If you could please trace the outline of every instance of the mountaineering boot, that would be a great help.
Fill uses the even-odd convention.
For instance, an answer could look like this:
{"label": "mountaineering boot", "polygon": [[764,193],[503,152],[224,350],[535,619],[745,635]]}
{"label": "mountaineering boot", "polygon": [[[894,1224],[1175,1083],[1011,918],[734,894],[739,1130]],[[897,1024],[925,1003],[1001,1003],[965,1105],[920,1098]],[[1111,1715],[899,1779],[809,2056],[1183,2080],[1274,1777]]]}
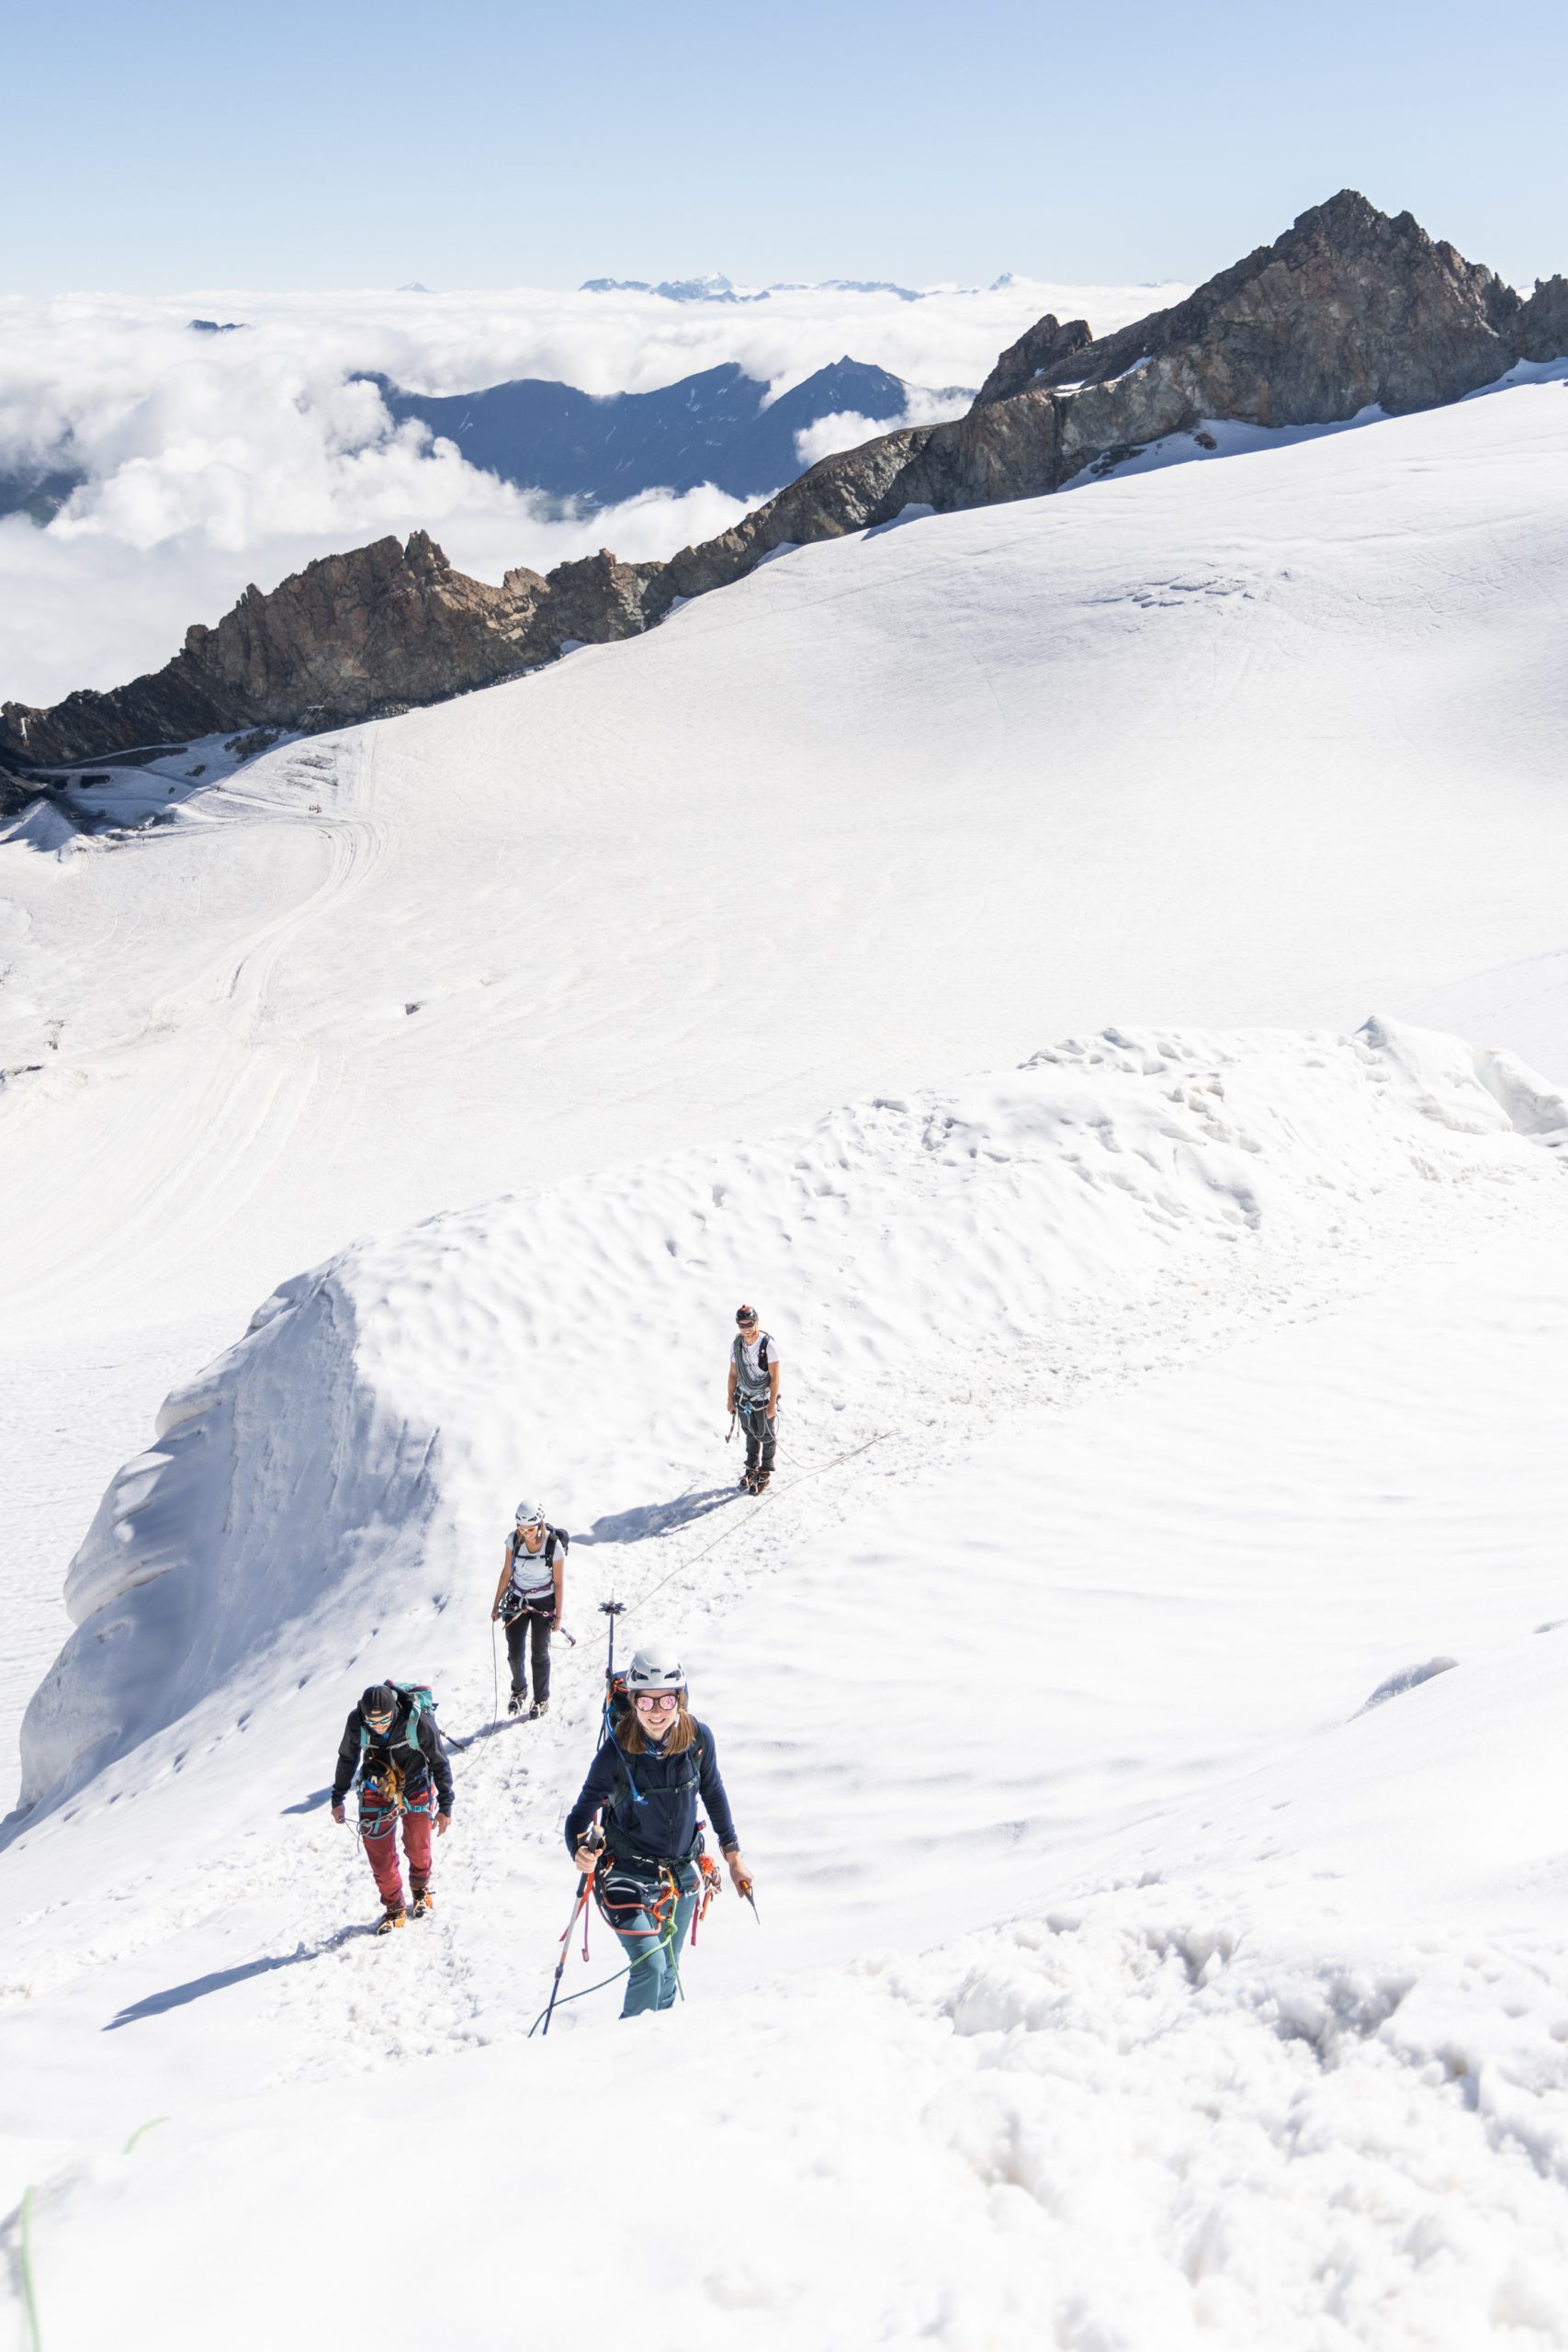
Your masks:
{"label": "mountaineering boot", "polygon": [[742,1473],[739,1483],[739,1490],[749,1493],[756,1493],[755,1474],[749,1469]]}
{"label": "mountaineering boot", "polygon": [[407,1913],[400,1903],[396,1905],[389,1905],[374,1931],[378,1936],[384,1935],[395,1928],[401,1928],[406,1923]]}
{"label": "mountaineering boot", "polygon": [[409,1910],[412,1917],[428,1916],[434,1909],[434,1900],[432,1893],[428,1886],[413,1888]]}
{"label": "mountaineering boot", "polygon": [[759,1495],[765,1491],[770,1482],[772,1475],[771,1471],[762,1470],[757,1476],[752,1491]]}
{"label": "mountaineering boot", "polygon": [[549,1702],[547,1698],[536,1698],[528,1709],[528,1716],[532,1721],[540,1718],[547,1712]]}
{"label": "mountaineering boot", "polygon": [[514,1689],[509,1698],[507,1711],[509,1716],[515,1716],[521,1710],[525,1694]]}

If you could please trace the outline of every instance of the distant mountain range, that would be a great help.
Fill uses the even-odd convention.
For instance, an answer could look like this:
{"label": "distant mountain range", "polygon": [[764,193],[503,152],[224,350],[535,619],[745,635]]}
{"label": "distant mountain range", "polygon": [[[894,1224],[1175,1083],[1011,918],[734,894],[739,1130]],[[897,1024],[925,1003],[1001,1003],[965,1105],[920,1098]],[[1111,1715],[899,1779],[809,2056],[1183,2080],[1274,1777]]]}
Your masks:
{"label": "distant mountain range", "polygon": [[[465,394],[434,396],[404,391],[381,376],[370,377],[393,417],[416,419],[455,444],[468,463],[515,485],[594,506],[614,503],[655,488],[683,492],[709,482],[737,498],[752,499],[776,490],[802,471],[796,436],[826,417],[848,413],[886,424],[905,416],[911,388],[889,371],[846,357],[807,379],[767,406],[768,386],[732,362],[699,372],[657,390],[595,397],[561,382],[524,378]],[[955,390],[939,397],[965,401],[972,393]]]}
{"label": "distant mountain range", "polygon": [[[686,492],[709,482],[736,498],[752,500],[776,491],[803,470],[796,435],[829,416],[849,413],[886,425],[905,417],[913,388],[887,370],[846,357],[817,372],[768,405],[768,385],[732,362],[697,373],[654,391],[593,396],[563,382],[523,378],[456,396],[407,392],[381,375],[368,375],[395,420],[416,419],[456,445],[468,462],[513,484],[591,509],[617,503],[651,490]],[[45,526],[88,476],[79,469],[0,472],[0,516],[21,512]],[[973,398],[972,387],[920,394],[928,414],[933,401],[954,405]],[[190,328],[209,334],[237,331],[230,322],[192,320]]]}
{"label": "distant mountain range", "polygon": [[[691,278],[656,282],[604,277],[585,280],[578,290],[590,293],[640,292],[680,302],[712,301],[735,304],[765,301],[777,293],[808,291],[839,291],[861,294],[883,292],[912,303],[928,298],[923,290],[908,288],[890,281],[830,280],[807,282],[777,282],[767,287],[741,291],[723,274],[712,273]],[[996,282],[998,287],[1011,282],[1010,273]]]}

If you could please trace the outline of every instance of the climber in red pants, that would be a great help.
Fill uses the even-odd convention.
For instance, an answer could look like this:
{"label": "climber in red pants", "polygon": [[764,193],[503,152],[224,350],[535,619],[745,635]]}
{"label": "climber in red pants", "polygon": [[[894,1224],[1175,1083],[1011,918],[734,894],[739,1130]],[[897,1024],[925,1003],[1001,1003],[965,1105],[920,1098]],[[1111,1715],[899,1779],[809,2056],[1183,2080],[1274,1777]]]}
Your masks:
{"label": "climber in red pants", "polygon": [[360,1781],[360,1835],[385,1908],[377,1933],[402,1927],[407,1917],[397,1847],[398,1824],[401,1822],[414,1917],[431,1912],[432,1834],[444,1835],[451,1821],[453,1780],[426,1692],[421,1687],[381,1684],[369,1687],[348,1717],[339,1750],[332,1793],[333,1818],[344,1822],[345,1798],[357,1770]]}

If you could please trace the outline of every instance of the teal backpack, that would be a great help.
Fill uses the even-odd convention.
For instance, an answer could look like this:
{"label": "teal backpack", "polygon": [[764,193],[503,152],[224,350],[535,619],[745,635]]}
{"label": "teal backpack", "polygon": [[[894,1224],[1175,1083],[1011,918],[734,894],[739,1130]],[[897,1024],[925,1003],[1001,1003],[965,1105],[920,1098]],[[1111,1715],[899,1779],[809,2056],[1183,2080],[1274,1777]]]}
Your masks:
{"label": "teal backpack", "polygon": [[[444,1746],[439,1727],[434,1723],[436,1702],[429,1686],[386,1678],[386,1686],[409,1703],[409,1713],[401,1735],[409,1745],[417,1747],[419,1744],[419,1722],[422,1714],[429,1714],[435,1731],[437,1746]],[[371,1738],[368,1729],[362,1720],[360,1734],[360,1754],[362,1761]]]}

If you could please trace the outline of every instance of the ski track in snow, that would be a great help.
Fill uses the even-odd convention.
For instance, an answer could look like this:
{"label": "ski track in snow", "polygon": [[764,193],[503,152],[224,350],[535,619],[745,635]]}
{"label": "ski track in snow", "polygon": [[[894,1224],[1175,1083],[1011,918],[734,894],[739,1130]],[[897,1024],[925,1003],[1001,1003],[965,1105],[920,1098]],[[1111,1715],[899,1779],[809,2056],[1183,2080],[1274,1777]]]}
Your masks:
{"label": "ski track in snow", "polygon": [[[307,928],[338,923],[372,879],[386,847],[383,827],[354,810],[373,753],[371,739],[322,753],[304,748],[289,753],[281,780],[285,791],[332,790],[338,803],[331,815],[306,810],[282,815],[271,798],[253,805],[231,789],[212,821],[228,829],[299,830],[326,848],[327,871],[317,886],[225,945],[220,956],[151,1001],[132,1033],[60,1046],[36,1085],[21,1093],[17,1111],[28,1125],[45,1125],[57,1116],[62,1098],[120,1090],[126,1103],[101,1137],[89,1126],[89,1148],[71,1156],[32,1236],[35,1265],[7,1287],[7,1315],[43,1327],[59,1306],[81,1295],[114,1295],[156,1276],[171,1221],[177,1217],[195,1249],[261,1193],[313,1096],[326,1084],[320,1048],[301,1057],[297,1031],[279,1047],[270,1036],[274,977],[284,956]],[[134,1101],[149,1052],[171,1072],[155,1131],[144,1130]],[[118,1204],[114,1227],[85,1250],[77,1237],[96,1223],[91,1204],[108,1192]]]}

